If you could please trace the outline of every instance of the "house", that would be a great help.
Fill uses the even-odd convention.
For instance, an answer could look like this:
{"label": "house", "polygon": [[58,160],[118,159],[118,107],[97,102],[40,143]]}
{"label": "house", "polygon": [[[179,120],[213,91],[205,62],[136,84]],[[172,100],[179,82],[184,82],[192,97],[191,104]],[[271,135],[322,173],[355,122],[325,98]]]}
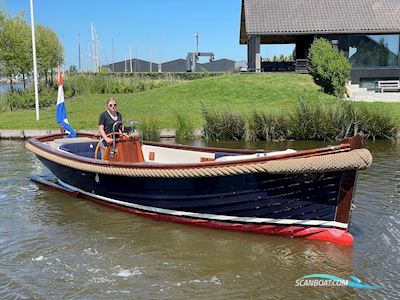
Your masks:
{"label": "house", "polygon": [[294,56],[297,63],[306,61],[311,43],[317,37],[322,37],[328,39],[336,47],[344,53],[352,65],[351,74],[352,83],[368,86],[377,80],[388,79],[399,79],[400,75],[400,1],[396,0],[291,0],[242,0],[241,11],[240,44],[247,44],[247,59],[249,71],[261,71],[260,45],[267,44],[295,44]]}
{"label": "house", "polygon": [[140,59],[133,58],[130,60],[122,61],[113,63],[106,66],[107,67],[113,72],[157,72],[158,70],[158,64],[154,63],[151,63],[151,71],[150,68],[150,63],[149,61],[145,61]]}
{"label": "house", "polygon": [[[117,72],[128,72],[126,73],[135,72],[133,73],[140,72],[187,72],[187,64],[186,60],[182,59],[178,59],[162,63],[163,64],[152,63],[152,68],[150,71],[150,62],[138,59],[132,59],[132,71],[131,68],[131,60],[122,61],[107,65],[110,71]],[[227,59],[221,59],[205,63],[198,63],[197,66],[198,71],[203,72],[227,72],[235,69],[235,61]]]}

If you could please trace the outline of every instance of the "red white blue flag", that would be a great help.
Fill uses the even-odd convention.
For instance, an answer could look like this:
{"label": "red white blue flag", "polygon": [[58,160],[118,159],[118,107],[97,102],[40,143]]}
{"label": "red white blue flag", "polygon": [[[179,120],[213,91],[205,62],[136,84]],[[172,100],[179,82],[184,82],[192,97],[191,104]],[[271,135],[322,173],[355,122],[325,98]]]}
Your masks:
{"label": "red white blue flag", "polygon": [[56,116],[57,124],[62,125],[67,133],[69,137],[76,137],[76,133],[69,123],[67,117],[66,109],[64,101],[64,94],[62,82],[62,74],[59,67],[58,72],[58,95],[56,109]]}

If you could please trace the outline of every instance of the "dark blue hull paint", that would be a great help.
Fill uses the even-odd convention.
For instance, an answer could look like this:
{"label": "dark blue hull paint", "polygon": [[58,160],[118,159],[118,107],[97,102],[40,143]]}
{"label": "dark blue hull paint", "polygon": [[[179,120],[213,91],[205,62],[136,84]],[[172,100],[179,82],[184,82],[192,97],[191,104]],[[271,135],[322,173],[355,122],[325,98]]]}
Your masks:
{"label": "dark blue hull paint", "polygon": [[231,176],[191,178],[144,178],[115,176],[98,174],[99,182],[95,182],[96,173],[85,172],[63,166],[38,156],[45,166],[51,170],[58,179],[84,191],[122,201],[146,206],[191,212],[244,217],[256,217],[282,219],[319,220],[334,221],[339,196],[340,184],[343,172],[314,173],[283,175],[275,175],[262,173]]}

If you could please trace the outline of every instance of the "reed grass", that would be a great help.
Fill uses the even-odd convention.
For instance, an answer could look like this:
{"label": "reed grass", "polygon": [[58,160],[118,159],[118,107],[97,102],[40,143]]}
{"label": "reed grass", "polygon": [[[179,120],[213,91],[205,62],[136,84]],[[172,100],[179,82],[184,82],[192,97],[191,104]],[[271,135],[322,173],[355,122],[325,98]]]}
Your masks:
{"label": "reed grass", "polygon": [[326,134],[322,131],[324,131],[325,119],[325,111],[320,103],[315,103],[311,105],[306,101],[304,97],[300,97],[298,103],[292,109],[289,113],[287,122],[290,123],[291,132],[291,136],[296,139],[304,140],[309,139],[317,140]]}
{"label": "reed grass", "polygon": [[202,114],[204,121],[203,134],[205,138],[218,141],[223,140],[242,140],[245,138],[246,130],[246,125],[244,117],[240,114],[238,112],[226,110],[224,111],[219,111],[211,110],[205,107],[204,103],[201,103]]}
{"label": "reed grass", "polygon": [[176,139],[179,140],[190,139],[194,137],[194,131],[195,127],[192,119],[186,115],[178,114],[177,116],[176,114],[175,127],[175,131]]}
{"label": "reed grass", "polygon": [[156,141],[160,139],[161,129],[159,118],[151,116],[149,117],[145,117],[141,118],[138,127],[141,133],[144,140],[151,141]]}
{"label": "reed grass", "polygon": [[285,140],[289,135],[290,129],[287,119],[281,114],[263,112],[257,111],[253,111],[251,115],[248,120],[246,130],[246,139],[252,141],[264,140],[268,141]]}
{"label": "reed grass", "polygon": [[351,137],[360,132],[364,133],[368,138],[377,139],[391,139],[396,138],[400,127],[395,115],[387,109],[362,105],[355,105],[354,103],[338,99],[331,102],[307,101],[304,97],[300,97],[298,103],[290,109],[279,114],[260,111],[253,111],[248,119],[244,136],[242,129],[243,123],[239,121],[245,118],[233,111],[211,112],[203,108],[203,115],[205,123],[204,132],[206,137],[213,140],[246,139],[251,141],[264,140],[281,140],[285,139],[306,140],[338,140]]}
{"label": "reed grass", "polygon": [[292,131],[290,136],[294,139],[307,140],[335,140],[350,137],[356,134],[359,130],[357,109],[354,103],[348,102],[338,99],[334,100],[332,103],[322,103],[318,101],[311,103],[300,96],[298,103],[294,106],[289,115],[289,121]]}
{"label": "reed grass", "polygon": [[315,102],[311,103],[301,98],[290,114],[289,120],[292,131],[291,138],[296,139],[326,140],[343,139],[353,136],[359,132],[362,132],[373,139],[380,138],[389,139],[396,138],[399,126],[395,116],[389,110],[363,105],[356,105],[354,103],[338,99],[331,103],[325,103]]}
{"label": "reed grass", "polygon": [[371,107],[361,106],[358,110],[358,123],[359,129],[374,140],[377,139],[389,139],[393,138],[397,136],[400,128],[394,117],[393,113],[386,108],[376,107]]}

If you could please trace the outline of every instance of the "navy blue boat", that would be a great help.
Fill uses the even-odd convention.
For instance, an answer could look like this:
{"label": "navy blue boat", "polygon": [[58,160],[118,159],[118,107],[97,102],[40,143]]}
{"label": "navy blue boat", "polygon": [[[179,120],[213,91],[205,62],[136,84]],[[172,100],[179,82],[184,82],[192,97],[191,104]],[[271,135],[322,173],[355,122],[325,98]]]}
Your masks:
{"label": "navy blue boat", "polygon": [[102,204],[155,219],[239,231],[323,240],[349,245],[354,241],[349,231],[351,207],[355,186],[357,171],[368,167],[373,160],[368,150],[361,148],[362,136],[357,136],[339,145],[303,151],[288,150],[280,151],[269,151],[239,150],[164,144],[152,142],[141,143],[139,137],[119,136],[111,146],[103,147],[99,136],[80,134],[75,138],[64,138],[62,133],[30,139],[26,146],[59,179],[55,184],[36,177],[35,181],[77,196],[91,199]]}

